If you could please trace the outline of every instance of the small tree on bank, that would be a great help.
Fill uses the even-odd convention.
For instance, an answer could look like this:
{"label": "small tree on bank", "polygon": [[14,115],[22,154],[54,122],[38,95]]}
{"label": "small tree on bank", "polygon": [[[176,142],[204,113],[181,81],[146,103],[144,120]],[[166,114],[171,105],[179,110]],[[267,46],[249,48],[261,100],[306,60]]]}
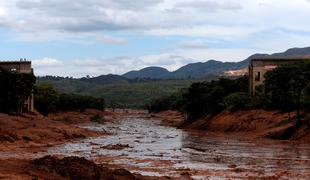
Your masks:
{"label": "small tree on bank", "polygon": [[48,116],[49,113],[56,111],[56,107],[58,100],[58,96],[59,96],[57,92],[51,85],[47,84],[41,84],[35,87],[34,99],[34,103],[35,109],[37,109],[42,115],[47,116]]}

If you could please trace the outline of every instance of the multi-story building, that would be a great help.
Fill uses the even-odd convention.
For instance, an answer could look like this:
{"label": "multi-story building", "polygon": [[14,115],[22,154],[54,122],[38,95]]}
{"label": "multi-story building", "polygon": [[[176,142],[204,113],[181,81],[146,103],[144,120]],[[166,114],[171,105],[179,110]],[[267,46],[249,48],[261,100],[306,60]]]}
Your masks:
{"label": "multi-story building", "polygon": [[250,61],[249,70],[249,93],[254,96],[256,87],[264,83],[265,79],[264,77],[265,73],[269,71],[274,69],[280,65],[298,61],[310,60],[310,58],[264,58],[262,59],[253,59]]}
{"label": "multi-story building", "polygon": [[[5,69],[3,70],[14,71],[21,73],[33,73],[33,70],[31,65],[31,61],[27,61],[26,59],[22,59],[19,61],[0,61],[0,68]],[[32,95],[28,97],[28,98],[24,103],[23,111],[24,110],[25,110],[29,112],[33,112],[34,110],[33,99],[33,95]]]}

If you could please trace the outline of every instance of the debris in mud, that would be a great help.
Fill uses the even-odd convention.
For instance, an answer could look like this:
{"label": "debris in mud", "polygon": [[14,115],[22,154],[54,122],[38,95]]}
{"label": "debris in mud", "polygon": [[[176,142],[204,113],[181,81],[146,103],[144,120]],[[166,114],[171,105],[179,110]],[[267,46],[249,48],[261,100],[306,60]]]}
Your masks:
{"label": "debris in mud", "polygon": [[87,179],[88,180],[105,180],[112,179],[119,180],[117,179],[124,180],[133,180],[138,179],[128,171],[123,169],[113,170],[103,167],[97,165],[93,162],[85,159],[86,158],[74,157],[66,157],[62,159],[59,159],[55,157],[49,156],[45,156],[45,157],[31,161],[31,165],[25,169],[33,176],[38,179],[42,178],[47,179],[66,179],[83,180]]}
{"label": "debris in mud", "polygon": [[30,137],[26,136],[22,136],[22,139],[26,141],[27,142],[32,141]]}
{"label": "debris in mud", "polygon": [[199,148],[195,147],[191,147],[190,149],[194,149],[196,151],[201,152],[205,152],[206,150]]}
{"label": "debris in mud", "polygon": [[168,139],[172,139],[178,136],[171,136],[167,135],[169,136],[164,137]]}
{"label": "debris in mud", "polygon": [[230,165],[227,167],[234,169],[238,166],[236,165]]}
{"label": "debris in mud", "polygon": [[17,141],[15,140],[19,140],[19,137],[15,134],[10,134],[6,135],[0,135],[0,142],[12,142],[10,143]]}
{"label": "debris in mud", "polygon": [[181,174],[180,179],[183,180],[192,180],[191,175],[189,172],[184,172],[182,173]]}
{"label": "debris in mud", "polygon": [[82,134],[77,134],[73,133],[72,136],[74,138],[81,139],[86,138],[86,136]]}
{"label": "debris in mud", "polygon": [[131,147],[127,144],[123,145],[124,144],[115,144],[117,145],[113,145],[101,146],[100,148],[111,150],[120,150],[125,149]]}
{"label": "debris in mud", "polygon": [[90,142],[90,145],[93,146],[98,146],[99,144],[92,142]]}

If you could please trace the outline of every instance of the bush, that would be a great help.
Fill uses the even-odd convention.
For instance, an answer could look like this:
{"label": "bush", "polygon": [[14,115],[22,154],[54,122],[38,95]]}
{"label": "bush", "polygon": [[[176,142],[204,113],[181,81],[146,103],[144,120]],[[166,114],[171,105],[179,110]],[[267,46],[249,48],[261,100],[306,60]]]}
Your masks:
{"label": "bush", "polygon": [[42,115],[47,116],[48,116],[48,114],[56,111],[56,107],[58,100],[58,94],[56,90],[51,86],[48,84],[41,84],[37,86],[36,85],[34,92],[34,103],[35,109],[39,111]]}
{"label": "bush", "polygon": [[247,92],[248,88],[248,81],[246,76],[234,80],[228,79],[220,79],[217,81],[194,83],[187,90],[183,95],[183,102],[184,104],[182,108],[187,114],[189,120],[198,118],[205,115],[210,114],[216,114],[220,112],[225,109],[222,104],[224,98],[232,93],[239,92]]}
{"label": "bush", "polygon": [[251,107],[251,103],[252,99],[250,95],[248,93],[242,92],[234,92],[236,93],[232,93],[225,97],[223,99],[221,103],[224,108],[226,109],[239,110],[237,109],[249,108]]}
{"label": "bush", "polygon": [[152,100],[149,104],[146,105],[146,109],[150,112],[159,112],[167,110],[180,110],[180,109],[182,105],[182,94],[180,93],[175,93],[175,94],[157,99]]}
{"label": "bush", "polygon": [[104,110],[105,106],[105,104],[104,99],[100,98],[96,98],[91,96],[87,96],[74,94],[61,94],[57,103],[57,110],[62,111],[72,111],[76,110],[83,111],[86,109],[93,109]]}
{"label": "bush", "polygon": [[34,103],[35,107],[39,112],[45,116],[46,116],[50,113],[57,111],[83,111],[86,109],[93,109],[104,110],[105,106],[105,102],[104,99],[90,96],[87,96],[75,94],[61,94],[59,95],[55,89],[51,86],[48,84],[41,84],[37,86],[36,86],[34,95]]}
{"label": "bush", "polygon": [[310,110],[310,84],[303,90],[302,94],[301,103],[303,108],[307,110]]}
{"label": "bush", "polygon": [[[215,114],[223,110],[224,108],[222,103],[224,98],[232,93],[239,92],[243,93],[247,92],[248,88],[248,81],[246,76],[235,79],[220,79],[216,81],[206,82],[201,82],[193,83],[189,88],[181,90],[180,92],[175,94],[171,96],[161,98],[153,100],[150,104],[147,105],[147,109],[151,112],[157,112],[167,110],[178,110],[187,113],[189,119],[195,119],[207,114]],[[237,102],[238,101],[246,101],[245,96],[241,96],[238,100],[236,94],[235,97],[231,97],[223,103],[237,104],[236,105],[241,106],[242,103],[238,105]],[[224,105],[224,106],[228,106],[228,104]]]}

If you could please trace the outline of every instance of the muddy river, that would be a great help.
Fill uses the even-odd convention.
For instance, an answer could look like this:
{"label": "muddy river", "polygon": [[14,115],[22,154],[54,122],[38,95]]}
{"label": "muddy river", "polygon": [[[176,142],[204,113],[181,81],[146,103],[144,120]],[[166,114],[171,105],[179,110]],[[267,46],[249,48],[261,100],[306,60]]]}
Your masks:
{"label": "muddy river", "polygon": [[95,161],[100,164],[125,168],[133,172],[153,176],[173,176],[177,177],[181,175],[188,174],[195,179],[254,179],[258,178],[274,179],[278,178],[283,179],[306,179],[310,178],[310,146],[306,144],[300,144],[267,140],[241,140],[220,136],[209,135],[196,131],[190,132],[163,125],[159,120],[147,118],[131,117],[104,124],[91,124],[83,125],[84,128],[101,131],[107,131],[112,135],[96,138],[91,138],[84,140],[55,147],[50,148],[48,153],[53,154],[69,156],[82,156]]}

